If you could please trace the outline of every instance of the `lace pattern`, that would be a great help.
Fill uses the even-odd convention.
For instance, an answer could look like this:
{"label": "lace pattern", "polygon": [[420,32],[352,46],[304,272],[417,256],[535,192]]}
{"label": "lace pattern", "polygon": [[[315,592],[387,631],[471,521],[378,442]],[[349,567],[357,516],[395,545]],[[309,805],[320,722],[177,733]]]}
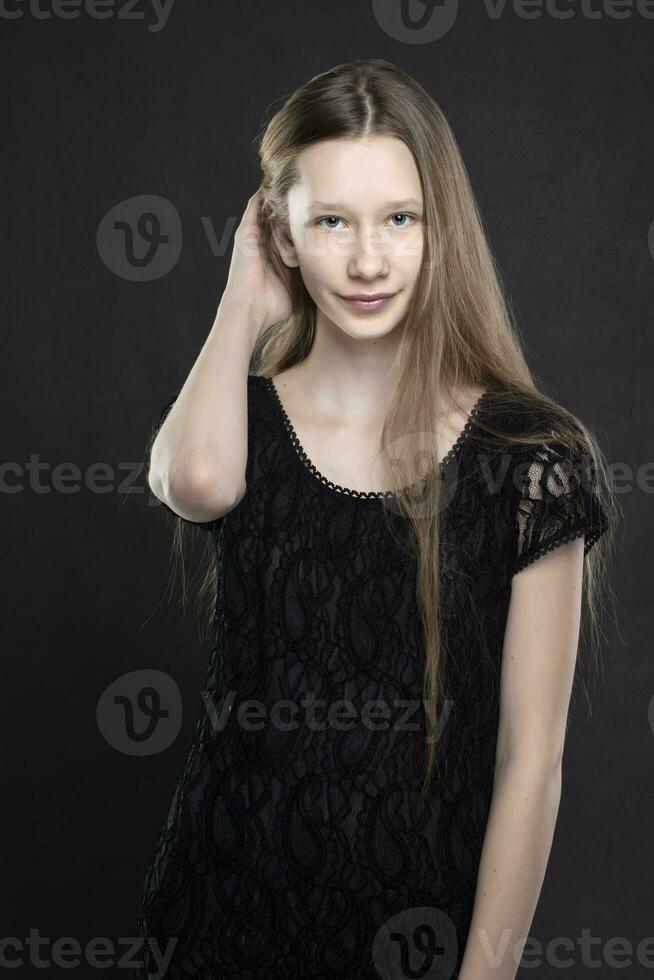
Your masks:
{"label": "lace pattern", "polygon": [[574,451],[555,444],[547,444],[533,451],[526,463],[516,513],[517,546],[513,567],[513,575],[561,545],[581,536],[585,536],[584,549],[585,556],[608,527],[608,519],[598,499],[595,483],[596,475],[591,456],[588,452]]}
{"label": "lace pattern", "polygon": [[[525,480],[502,479],[502,454],[480,455],[470,437],[472,422],[456,446],[457,472],[444,513],[441,538],[443,622],[448,636],[437,748],[440,773],[422,807],[420,797],[425,755],[422,697],[424,651],[417,604],[414,562],[389,534],[382,507],[369,506],[384,493],[362,496],[332,484],[310,468],[266,378],[248,377],[248,453],[245,496],[213,526],[218,574],[214,641],[192,741],[147,872],[137,926],[143,942],[140,980],[161,968],[151,945],[175,939],[166,979],[239,980],[378,980],[383,970],[400,976],[402,955],[416,961],[416,929],[439,937],[438,976],[457,977],[470,925],[479,863],[493,788],[502,644],[514,572],[572,534],[587,534],[587,549],[603,528],[591,491],[555,468],[564,461],[552,450],[528,453]],[[349,705],[348,718],[337,723],[326,712],[336,702]],[[370,725],[369,704],[386,706],[381,725]],[[247,725],[245,709],[254,702],[258,723]],[[214,723],[224,704],[231,704],[221,728]],[[485,397],[473,415],[493,413]],[[306,706],[324,704],[311,723]]]}

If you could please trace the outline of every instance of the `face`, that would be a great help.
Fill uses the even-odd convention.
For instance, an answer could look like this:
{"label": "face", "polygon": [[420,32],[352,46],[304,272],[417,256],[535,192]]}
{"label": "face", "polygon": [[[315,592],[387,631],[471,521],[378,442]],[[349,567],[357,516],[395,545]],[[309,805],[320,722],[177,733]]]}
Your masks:
{"label": "face", "polygon": [[[306,289],[316,304],[318,316],[355,338],[379,337],[392,331],[404,319],[422,263],[424,233],[422,193],[418,171],[412,154],[402,140],[386,135],[354,140],[334,139],[307,147],[297,156],[300,179],[288,192],[289,226],[275,238],[286,265],[299,267]],[[350,300],[343,297],[391,293],[391,298],[369,302]]]}

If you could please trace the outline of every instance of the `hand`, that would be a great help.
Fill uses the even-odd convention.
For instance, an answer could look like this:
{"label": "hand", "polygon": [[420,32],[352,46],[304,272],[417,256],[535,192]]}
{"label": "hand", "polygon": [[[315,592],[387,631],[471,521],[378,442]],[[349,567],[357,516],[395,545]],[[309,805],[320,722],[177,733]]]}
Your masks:
{"label": "hand", "polygon": [[250,198],[234,237],[234,245],[227,282],[223,299],[238,304],[244,304],[250,311],[257,334],[255,340],[270,326],[288,318],[292,311],[292,301],[287,285],[281,280],[265,252],[259,219],[260,203],[260,192],[258,189]]}

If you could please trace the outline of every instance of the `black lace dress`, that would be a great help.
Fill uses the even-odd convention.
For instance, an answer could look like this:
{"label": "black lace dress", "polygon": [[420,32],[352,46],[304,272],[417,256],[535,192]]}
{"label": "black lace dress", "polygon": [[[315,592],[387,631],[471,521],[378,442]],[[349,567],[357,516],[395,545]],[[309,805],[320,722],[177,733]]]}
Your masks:
{"label": "black lace dress", "polygon": [[[391,534],[386,521],[404,521],[388,493],[360,493],[332,484],[316,470],[302,449],[271,380],[251,375],[248,380],[248,430],[247,493],[224,518],[200,525],[210,533],[218,574],[214,639],[192,745],[148,871],[138,920],[143,967],[136,975],[211,980],[377,980],[381,977],[457,977],[465,947],[493,784],[501,652],[513,575],[544,553],[583,534],[587,552],[608,524],[591,483],[572,477],[552,444],[510,453],[479,449],[476,421],[485,418],[497,425],[491,388],[478,400],[458,441],[440,465],[443,479],[441,550],[444,625],[448,647],[437,749],[441,772],[422,807],[420,793],[425,757],[422,697],[423,647],[415,589],[415,562]],[[160,423],[175,399],[163,407]]]}

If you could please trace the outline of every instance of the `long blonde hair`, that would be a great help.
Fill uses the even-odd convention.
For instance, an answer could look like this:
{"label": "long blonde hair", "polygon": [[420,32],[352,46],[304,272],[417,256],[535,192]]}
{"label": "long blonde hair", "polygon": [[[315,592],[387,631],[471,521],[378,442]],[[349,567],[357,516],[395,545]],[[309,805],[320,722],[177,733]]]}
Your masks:
{"label": "long blonde hair", "polygon": [[[596,491],[611,526],[584,558],[584,598],[583,635],[587,616],[592,628],[592,650],[596,650],[605,591],[609,592],[607,569],[620,511],[611,486],[608,464],[592,432],[575,416],[537,387],[520,345],[517,329],[484,233],[482,221],[456,140],[440,108],[418,82],[388,61],[367,59],[339,65],[318,75],[294,92],[268,122],[257,140],[262,175],[260,221],[265,252],[290,292],[293,310],[288,319],[267,329],[254,349],[250,372],[271,377],[302,361],[312,349],[317,311],[297,268],[288,269],[277,250],[272,232],[274,223],[288,221],[287,192],[299,178],[296,161],[298,152],[320,140],[385,134],[402,139],[413,154],[423,187],[425,236],[423,261],[393,366],[393,399],[380,436],[380,457],[384,462],[398,445],[407,446],[407,433],[420,433],[420,453],[408,453],[409,458],[438,460],[434,423],[444,396],[460,408],[456,393],[467,387],[500,389],[505,395],[502,412],[543,408],[546,425],[520,433],[501,433],[505,443],[540,445],[552,438],[568,446],[582,445],[591,456],[596,476]],[[408,517],[417,565],[417,594],[424,630],[425,663],[423,689],[427,750],[423,793],[427,792],[437,760],[435,741],[447,645],[442,628],[439,564],[439,520],[442,489],[436,468],[419,473],[428,490],[418,498],[405,488],[415,485],[415,474],[388,468],[396,506]],[[183,567],[183,528],[180,520],[175,530],[174,549]],[[199,593],[209,596],[215,587],[215,574],[210,567]]]}

